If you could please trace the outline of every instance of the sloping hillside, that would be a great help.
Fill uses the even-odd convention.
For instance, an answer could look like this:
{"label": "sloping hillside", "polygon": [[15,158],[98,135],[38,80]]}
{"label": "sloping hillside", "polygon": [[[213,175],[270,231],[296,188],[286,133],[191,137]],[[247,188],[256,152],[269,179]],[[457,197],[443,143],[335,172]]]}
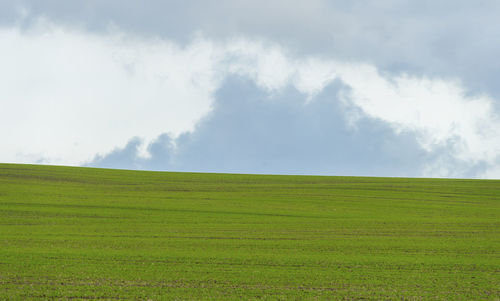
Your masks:
{"label": "sloping hillside", "polygon": [[403,298],[500,299],[500,181],[344,177],[281,176],[182,173],[111,170],[86,168],[0,164],[0,299],[95,298],[122,299],[254,299],[258,298],[281,299],[338,298],[399,299]]}

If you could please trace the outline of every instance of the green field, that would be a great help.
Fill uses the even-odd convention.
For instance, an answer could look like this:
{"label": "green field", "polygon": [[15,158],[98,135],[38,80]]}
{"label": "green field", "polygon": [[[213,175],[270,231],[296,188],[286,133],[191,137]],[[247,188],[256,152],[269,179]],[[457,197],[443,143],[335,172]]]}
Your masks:
{"label": "green field", "polygon": [[152,172],[27,165],[0,164],[0,300],[53,299],[233,299],[324,299],[397,299],[500,300],[500,181],[347,177],[284,176]]}

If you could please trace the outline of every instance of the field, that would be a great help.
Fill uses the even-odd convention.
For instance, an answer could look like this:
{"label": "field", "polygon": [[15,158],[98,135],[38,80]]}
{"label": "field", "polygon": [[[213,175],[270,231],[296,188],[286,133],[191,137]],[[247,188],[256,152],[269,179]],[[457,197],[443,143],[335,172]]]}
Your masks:
{"label": "field", "polygon": [[269,299],[273,300],[316,299],[397,299],[500,300],[500,181],[475,180],[245,175],[155,172],[27,165],[0,164],[0,300],[59,299],[182,299]]}

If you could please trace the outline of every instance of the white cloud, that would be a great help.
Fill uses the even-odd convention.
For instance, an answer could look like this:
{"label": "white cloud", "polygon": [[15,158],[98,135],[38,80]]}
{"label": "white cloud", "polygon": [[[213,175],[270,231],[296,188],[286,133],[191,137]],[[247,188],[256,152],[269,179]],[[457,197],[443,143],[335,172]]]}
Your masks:
{"label": "white cloud", "polygon": [[369,115],[389,122],[395,130],[400,131],[405,130],[416,131],[419,135],[421,145],[428,150],[432,150],[451,141],[456,141],[451,153],[458,159],[474,163],[481,161],[493,163],[500,152],[500,121],[492,108],[492,99],[485,95],[468,95],[458,80],[451,80],[414,77],[407,75],[396,76],[391,78],[380,75],[373,66],[358,64],[340,64],[337,69],[340,79],[352,88],[349,98],[365,112]]}
{"label": "white cloud", "polygon": [[478,175],[479,178],[488,179],[500,179],[500,163],[497,163],[497,164],[487,169],[482,173]]}
{"label": "white cloud", "polygon": [[123,145],[133,136],[139,136],[148,141],[167,131],[175,135],[193,128],[195,122],[209,111],[211,97],[215,84],[213,51],[209,44],[199,39],[183,49],[167,41],[153,40],[139,40],[119,33],[100,35],[71,31],[64,28],[45,23],[25,32],[13,28],[0,30],[1,67],[0,74],[0,101],[3,116],[0,121],[0,134],[3,143],[0,160],[11,162],[30,162],[37,157],[43,157],[44,162],[58,164],[80,164],[90,159],[98,152],[106,152],[119,145]]}
{"label": "white cloud", "polygon": [[[25,32],[15,28],[0,29],[0,83],[0,103],[3,117],[0,121],[0,136],[4,145],[0,151],[0,162],[35,162],[41,159],[46,163],[78,165],[90,160],[97,153],[106,153],[118,146],[123,146],[133,135],[143,138],[146,145],[161,133],[168,132],[174,136],[193,129],[196,122],[210,111],[213,95],[226,75],[235,73],[251,78],[261,87],[273,94],[288,85],[293,85],[311,100],[332,80],[341,80],[350,90],[343,94],[344,100],[353,103],[369,116],[388,122],[395,131],[409,131],[417,133],[421,146],[430,151],[446,148],[448,157],[473,165],[483,163],[492,168],[482,176],[491,176],[498,167],[495,163],[500,155],[500,122],[492,107],[492,100],[486,95],[468,95],[463,85],[457,79],[430,78],[405,75],[381,75],[375,66],[365,63],[343,62],[317,57],[294,57],[279,45],[259,40],[240,39],[223,42],[214,42],[200,37],[184,47],[169,41],[157,39],[145,39],[119,32],[92,34],[42,22]],[[457,172],[449,160],[437,160],[423,169],[425,176],[456,176]]]}

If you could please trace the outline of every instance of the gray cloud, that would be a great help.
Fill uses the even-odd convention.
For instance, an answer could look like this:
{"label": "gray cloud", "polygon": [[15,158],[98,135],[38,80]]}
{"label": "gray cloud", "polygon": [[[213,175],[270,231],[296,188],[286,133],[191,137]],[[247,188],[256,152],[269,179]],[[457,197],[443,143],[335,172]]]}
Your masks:
{"label": "gray cloud", "polygon": [[97,156],[88,166],[160,170],[216,172],[302,174],[357,175],[400,176],[418,176],[422,166],[435,159],[436,154],[427,152],[421,149],[412,133],[395,134],[389,126],[381,121],[365,117],[357,121],[354,127],[347,125],[350,114],[357,113],[355,108],[338,100],[336,96],[339,91],[346,88],[337,82],[327,87],[323,93],[306,104],[304,95],[291,88],[272,96],[256,87],[253,82],[239,78],[230,78],[218,92],[213,111],[201,121],[193,132],[183,134],[174,141],[165,133],[147,147],[152,157],[145,159],[138,156],[139,140],[133,139],[124,147],[103,156]]}
{"label": "gray cloud", "polygon": [[291,2],[284,0],[260,1],[226,0],[218,1],[216,6],[211,2],[198,0],[186,1],[169,1],[153,0],[149,2],[109,0],[72,1],[54,0],[38,1],[34,0],[0,1],[2,23],[11,22],[23,7],[28,13],[23,22],[28,24],[38,17],[43,17],[63,23],[80,26],[89,30],[102,31],[113,25],[120,29],[142,35],[152,35],[183,42],[190,41],[196,31],[200,31],[210,37],[223,39],[237,36],[262,37],[287,46],[295,52],[321,55],[340,59],[369,61],[387,72],[407,72],[432,76],[458,77],[464,80],[473,92],[486,92],[500,97],[500,90],[495,80],[500,76],[500,62],[495,58],[500,49],[498,18],[500,2],[492,0],[474,1],[422,1],[398,0],[332,1],[320,0]]}

